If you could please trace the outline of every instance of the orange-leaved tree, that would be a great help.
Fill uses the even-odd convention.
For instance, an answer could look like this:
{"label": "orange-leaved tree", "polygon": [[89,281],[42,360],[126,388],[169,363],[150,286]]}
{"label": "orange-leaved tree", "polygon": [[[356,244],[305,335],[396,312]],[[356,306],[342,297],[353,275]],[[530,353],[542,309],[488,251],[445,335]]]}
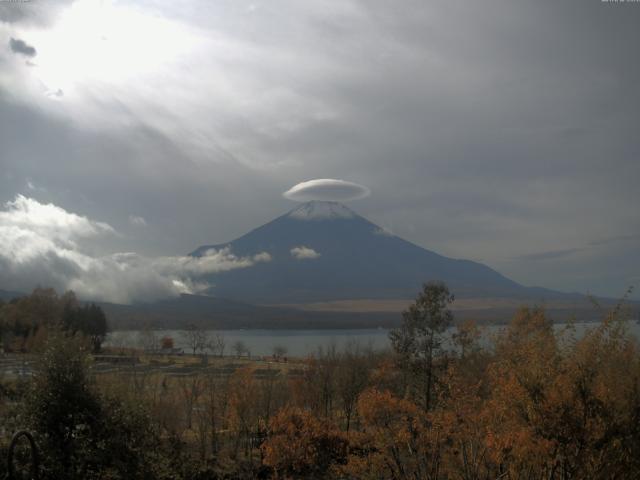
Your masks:
{"label": "orange-leaved tree", "polygon": [[559,342],[545,313],[539,309],[522,309],[507,330],[497,341],[496,363],[491,368],[491,397],[484,410],[489,418],[487,444],[495,462],[503,469],[498,473],[515,479],[535,473],[535,478],[562,479],[585,478],[639,478],[640,471],[640,357],[637,343],[627,334],[623,322],[615,315],[607,317],[599,327],[585,333],[581,339],[570,338],[568,342]]}
{"label": "orange-leaved tree", "polygon": [[396,479],[414,478],[425,479],[439,479],[442,455],[441,451],[443,444],[443,429],[436,417],[425,413],[423,409],[407,399],[399,398],[388,391],[382,391],[372,388],[365,391],[360,395],[357,407],[361,419],[362,431],[350,435],[350,452],[348,464],[340,470],[350,478],[369,479],[387,478]]}
{"label": "orange-leaved tree", "polygon": [[330,473],[332,467],[346,463],[347,443],[345,435],[334,425],[326,419],[320,420],[308,410],[295,407],[284,407],[270,420],[268,438],[261,446],[264,457],[263,463],[273,469],[276,478],[321,478]]}

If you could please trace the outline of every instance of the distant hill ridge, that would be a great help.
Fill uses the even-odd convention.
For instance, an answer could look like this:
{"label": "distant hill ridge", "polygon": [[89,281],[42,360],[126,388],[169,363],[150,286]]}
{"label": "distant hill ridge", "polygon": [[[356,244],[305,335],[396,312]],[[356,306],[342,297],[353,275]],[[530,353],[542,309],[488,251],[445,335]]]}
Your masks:
{"label": "distant hill ridge", "polygon": [[10,291],[2,290],[0,290],[0,300],[8,301],[9,300],[20,297],[24,296],[24,294],[22,293]]}

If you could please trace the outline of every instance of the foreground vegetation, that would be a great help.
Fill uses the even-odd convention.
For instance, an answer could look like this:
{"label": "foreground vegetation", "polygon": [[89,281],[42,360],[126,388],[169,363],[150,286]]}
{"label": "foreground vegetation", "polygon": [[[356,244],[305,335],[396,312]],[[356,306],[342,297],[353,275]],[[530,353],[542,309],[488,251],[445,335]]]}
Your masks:
{"label": "foreground vegetation", "polygon": [[[99,479],[330,478],[357,479],[640,479],[640,353],[638,343],[627,331],[628,320],[622,305],[602,314],[602,323],[577,339],[571,325],[557,335],[543,309],[523,307],[486,348],[480,345],[481,332],[471,323],[457,324],[453,350],[444,349],[441,335],[454,320],[448,308],[452,298],[444,284],[429,284],[403,316],[403,326],[391,334],[392,352],[380,353],[352,345],[344,351],[322,350],[311,358],[286,362],[256,362],[226,358],[204,361],[202,357],[182,360],[179,370],[169,357],[147,358],[135,367],[98,370],[91,354],[96,347],[96,335],[63,320],[64,309],[39,320],[32,316],[29,349],[38,361],[32,379],[5,378],[2,384],[2,422],[7,430],[27,428],[34,432],[42,458],[42,478]],[[0,320],[5,328],[9,318],[16,318],[16,308],[0,307]],[[200,368],[188,368],[190,362],[200,363]]]}

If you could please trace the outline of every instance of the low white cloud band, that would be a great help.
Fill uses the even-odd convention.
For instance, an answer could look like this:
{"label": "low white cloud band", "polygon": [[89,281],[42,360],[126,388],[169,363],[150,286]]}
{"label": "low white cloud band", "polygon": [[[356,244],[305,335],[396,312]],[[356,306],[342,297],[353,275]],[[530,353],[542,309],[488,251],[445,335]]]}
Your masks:
{"label": "low white cloud band", "polygon": [[107,234],[117,234],[111,226],[67,211],[52,204],[42,204],[36,200],[19,195],[15,200],[8,202],[0,213],[0,289],[26,292],[38,285],[56,288],[60,291],[72,289],[82,298],[117,303],[130,303],[136,301],[151,301],[184,293],[196,293],[209,287],[203,277],[212,274],[239,268],[248,268],[259,262],[267,262],[272,259],[268,253],[262,252],[252,256],[238,257],[227,248],[207,251],[202,257],[174,256],[150,258],[134,253],[119,253],[103,256],[94,256],[84,251],[82,244],[91,237]]}
{"label": "low white cloud band", "polygon": [[299,246],[291,249],[290,252],[292,257],[298,260],[316,259],[316,258],[320,257],[320,253],[311,248],[304,246]]}

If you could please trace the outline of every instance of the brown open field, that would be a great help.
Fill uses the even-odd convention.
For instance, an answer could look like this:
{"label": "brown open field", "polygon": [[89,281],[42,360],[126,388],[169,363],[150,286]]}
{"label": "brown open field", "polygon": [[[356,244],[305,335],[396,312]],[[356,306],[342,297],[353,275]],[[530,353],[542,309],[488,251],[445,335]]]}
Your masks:
{"label": "brown open field", "polygon": [[[457,320],[473,320],[485,324],[498,324],[508,322],[519,308],[523,306],[543,306],[554,322],[565,322],[571,320],[587,322],[601,320],[602,312],[615,307],[615,300],[599,300],[600,307],[594,305],[587,296],[583,298],[543,301],[535,299],[513,298],[461,298],[454,301],[451,308]],[[401,312],[412,303],[413,299],[353,299],[324,302],[280,305],[309,312],[324,312],[337,315],[341,312],[352,314],[366,314],[382,316],[396,316],[399,322]],[[631,310],[631,316],[636,317],[640,314],[640,308],[638,302],[628,302],[625,307]]]}
{"label": "brown open field", "polygon": [[[414,299],[350,299],[325,302],[298,304],[283,304],[278,306],[300,309],[306,311],[351,312],[371,313],[380,312],[398,313],[403,311],[412,303]],[[536,302],[532,300],[505,298],[464,298],[455,300],[451,306],[452,311],[516,309],[524,305],[530,305]],[[591,304],[586,298],[582,301],[555,301],[545,302],[544,306],[550,309],[592,308]]]}

